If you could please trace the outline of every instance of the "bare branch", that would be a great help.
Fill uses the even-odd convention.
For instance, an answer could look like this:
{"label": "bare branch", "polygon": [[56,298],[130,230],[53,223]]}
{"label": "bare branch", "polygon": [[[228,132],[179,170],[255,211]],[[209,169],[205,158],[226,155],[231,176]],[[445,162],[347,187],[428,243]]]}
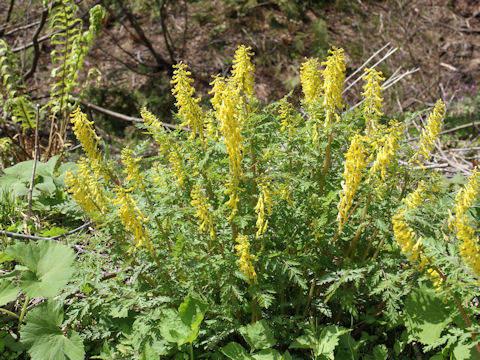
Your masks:
{"label": "bare branch", "polygon": [[0,37],[2,37],[7,26],[10,20],[12,11],[14,6],[15,0],[10,0],[10,4],[8,9],[6,18],[4,23],[4,27],[0,30]]}
{"label": "bare branch", "polygon": [[25,81],[31,77],[32,77],[36,69],[40,55],[40,48],[38,40],[38,37],[47,19],[49,11],[46,7],[42,12],[41,19],[39,24],[33,36],[32,41],[34,49],[34,56],[30,70],[24,75],[24,79]]}

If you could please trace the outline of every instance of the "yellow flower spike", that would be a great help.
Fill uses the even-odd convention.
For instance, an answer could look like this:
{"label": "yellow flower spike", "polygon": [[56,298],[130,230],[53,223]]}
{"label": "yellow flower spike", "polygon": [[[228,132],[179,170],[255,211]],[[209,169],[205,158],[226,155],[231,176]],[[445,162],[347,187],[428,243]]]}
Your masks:
{"label": "yellow flower spike", "polygon": [[289,138],[296,132],[295,127],[295,121],[293,113],[294,113],[293,106],[286,99],[282,99],[280,102],[278,111],[279,115],[279,119],[281,120],[281,126],[280,131],[283,132],[288,129]]}
{"label": "yellow flower spike", "polygon": [[195,184],[191,191],[191,204],[196,210],[195,217],[199,219],[200,223],[199,228],[199,232],[208,231],[211,239],[215,239],[215,233],[213,221],[209,209],[208,202],[208,198],[199,186],[200,185]]}
{"label": "yellow flower spike", "polygon": [[186,177],[185,174],[183,165],[183,161],[178,153],[178,149],[174,148],[173,150],[169,152],[167,156],[169,161],[178,187],[182,188]]}
{"label": "yellow flower spike", "polygon": [[456,202],[454,208],[455,217],[452,216],[450,220],[450,228],[453,228],[456,232],[456,236],[462,242],[459,246],[461,255],[465,263],[471,267],[477,275],[480,275],[480,248],[477,237],[475,235],[475,231],[468,216],[468,211],[477,199],[480,189],[480,173],[476,168],[473,174],[469,177],[468,182],[456,195]]}
{"label": "yellow flower spike", "polygon": [[378,127],[378,119],[383,116],[382,107],[383,100],[382,91],[384,90],[379,83],[385,81],[385,78],[381,76],[382,72],[377,71],[374,69],[365,69],[366,75],[361,79],[365,80],[365,84],[363,87],[364,91],[362,94],[365,99],[363,112],[366,123],[366,133],[369,138],[374,138]]}
{"label": "yellow flower spike", "polygon": [[151,248],[151,244],[148,236],[148,232],[144,225],[149,222],[149,218],[144,216],[137,206],[138,202],[132,199],[131,195],[127,191],[126,189],[116,186],[114,189],[117,197],[112,202],[119,207],[118,214],[123,225],[125,226],[126,230],[132,233],[134,237],[136,247],[140,247],[144,244]]}
{"label": "yellow flower spike", "polygon": [[344,167],[344,173],[343,175],[345,180],[342,183],[342,189],[340,192],[340,201],[338,204],[338,214],[337,219],[339,226],[339,230],[341,230],[346,219],[350,208],[351,208],[355,194],[359,186],[363,175],[362,171],[368,164],[367,150],[364,145],[364,138],[357,134],[350,138],[351,143],[347,153],[346,154],[346,159]]}
{"label": "yellow flower spike", "polygon": [[419,155],[422,155],[425,160],[428,160],[435,145],[435,141],[439,138],[440,134],[443,124],[446,112],[444,103],[441,99],[437,101],[433,110],[428,117],[426,126],[422,131],[422,133],[420,137],[419,148],[410,161],[418,161]]}
{"label": "yellow flower spike", "polygon": [[331,54],[326,61],[321,63],[326,67],[322,72],[323,79],[324,79],[322,87],[323,95],[323,101],[322,106],[326,112],[325,126],[331,124],[334,117],[338,122],[341,119],[335,113],[335,108],[343,109],[343,104],[341,99],[345,78],[346,67],[345,66],[345,56],[342,48],[333,47],[332,49],[327,51]]}
{"label": "yellow flower spike", "polygon": [[319,98],[321,94],[321,82],[318,59],[312,57],[302,64],[300,70],[300,76],[301,80],[302,90],[304,94],[304,100],[306,104],[308,104],[315,100]]}
{"label": "yellow flower spike", "polygon": [[86,115],[81,112],[80,107],[78,107],[72,112],[70,120],[73,125],[73,130],[77,138],[80,142],[82,147],[87,155],[91,159],[100,159],[100,154],[98,148],[98,144],[100,139],[97,135],[93,127],[94,122],[87,119]]}
{"label": "yellow flower spike", "polygon": [[191,72],[187,70],[187,65],[181,62],[179,64],[172,66],[175,68],[173,77],[171,81],[174,85],[172,92],[177,100],[175,104],[179,111],[178,114],[183,119],[183,123],[179,126],[183,127],[186,126],[191,128],[191,132],[190,139],[193,139],[197,135],[203,139],[204,121],[204,115],[198,103],[202,99],[193,97],[195,90],[191,85],[194,80],[190,78]]}
{"label": "yellow flower spike", "polygon": [[244,138],[241,133],[246,114],[245,107],[244,97],[242,97],[238,88],[232,81],[225,82],[223,78],[219,77],[215,77],[212,83],[213,87],[210,93],[214,95],[211,100],[214,110],[215,116],[219,123],[219,127],[220,131],[223,136],[223,141],[226,146],[226,150],[229,157],[229,174],[225,185],[226,189],[225,193],[231,195],[226,205],[233,211],[229,217],[230,221],[236,215],[239,198],[240,187],[239,189],[240,180],[243,176],[241,165],[245,149],[243,145]]}
{"label": "yellow flower spike", "polygon": [[396,152],[400,145],[399,143],[403,136],[404,126],[395,120],[390,122],[391,127],[387,129],[386,134],[379,139],[375,141],[373,147],[377,149],[377,154],[374,162],[372,166],[369,171],[370,174],[377,174],[379,171],[382,182],[386,180],[388,174],[387,170],[394,160],[396,155]]}
{"label": "yellow flower spike", "polygon": [[249,237],[241,234],[236,238],[237,245],[235,245],[236,254],[240,258],[236,261],[240,264],[240,270],[247,278],[250,283],[255,283],[257,280],[257,275],[253,265],[253,261],[259,261],[255,256],[250,254],[250,243],[248,238]]}
{"label": "yellow flower spike", "polygon": [[121,154],[121,158],[122,162],[125,166],[123,173],[127,175],[125,179],[127,183],[133,183],[129,190],[137,189],[142,192],[145,186],[143,177],[140,173],[138,164],[141,160],[141,158],[134,158],[134,154],[132,150],[128,148],[123,148]]}
{"label": "yellow flower spike", "polygon": [[254,88],[254,82],[255,66],[251,62],[251,57],[255,54],[251,51],[251,47],[247,47],[242,45],[237,48],[234,56],[232,70],[232,75],[231,80],[239,90],[249,98],[253,97],[255,93]]}
{"label": "yellow flower spike", "polygon": [[107,197],[105,193],[104,187],[101,182],[101,177],[98,170],[99,167],[98,160],[94,159],[90,159],[86,157],[82,157],[78,162],[78,170],[75,175],[71,170],[67,170],[65,182],[68,191],[83,210],[89,213],[102,215],[106,213],[107,206],[106,201]]}
{"label": "yellow flower spike", "polygon": [[257,219],[256,224],[257,228],[256,237],[258,238],[259,236],[264,234],[268,226],[268,220],[265,221],[265,203],[267,206],[267,215],[271,217],[272,211],[272,205],[273,203],[271,198],[272,194],[272,189],[271,191],[272,184],[269,182],[261,182],[259,185],[260,191],[261,189],[258,199],[257,203],[254,209],[257,214]]}

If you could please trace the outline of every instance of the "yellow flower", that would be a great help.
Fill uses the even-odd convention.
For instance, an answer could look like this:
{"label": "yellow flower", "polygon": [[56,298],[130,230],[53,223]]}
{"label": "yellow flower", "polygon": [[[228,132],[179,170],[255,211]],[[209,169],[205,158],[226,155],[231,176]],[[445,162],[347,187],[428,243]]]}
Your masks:
{"label": "yellow flower", "polygon": [[213,221],[209,209],[208,202],[208,198],[197,184],[195,184],[191,191],[191,197],[192,199],[191,204],[196,210],[195,217],[199,219],[200,223],[199,228],[200,233],[208,230],[211,238],[214,239],[215,237],[215,233]]}
{"label": "yellow flower", "polygon": [[435,105],[434,109],[430,114],[428,118],[427,123],[425,127],[422,131],[420,138],[419,148],[417,152],[414,156],[411,161],[417,160],[419,155],[423,156],[425,160],[428,160],[434,147],[434,143],[439,137],[442,128],[445,115],[445,105],[442,100],[438,100]]}
{"label": "yellow flower", "polygon": [[289,138],[296,132],[295,128],[295,124],[294,111],[293,106],[285,98],[280,101],[278,110],[279,116],[280,121],[281,119],[281,126],[280,131],[284,131],[288,129]]}
{"label": "yellow flower", "polygon": [[360,184],[360,182],[363,176],[363,170],[368,164],[367,150],[364,145],[364,138],[357,134],[350,138],[351,143],[347,153],[346,154],[346,159],[344,167],[344,173],[343,175],[345,180],[342,183],[342,189],[340,192],[340,201],[338,205],[338,213],[337,220],[339,224],[339,229],[341,230],[344,222],[348,216],[348,212],[352,205],[355,194]]}
{"label": "yellow flower", "polygon": [[96,218],[100,215],[106,214],[106,200],[107,198],[101,176],[99,174],[99,169],[100,165],[97,159],[90,159],[86,157],[83,157],[77,162],[78,168],[76,175],[71,170],[67,170],[65,182],[68,191],[83,210],[91,214]]}
{"label": "yellow flower", "polygon": [[369,171],[371,175],[380,172],[380,177],[383,182],[386,179],[388,174],[387,170],[395,158],[397,149],[399,148],[399,142],[402,137],[404,128],[403,125],[395,121],[390,122],[391,127],[387,129],[385,134],[380,139],[376,140],[372,144],[373,148],[377,149],[377,152],[375,160]]}
{"label": "yellow flower", "polygon": [[318,59],[312,57],[302,64],[300,70],[300,75],[302,88],[304,95],[304,101],[308,104],[315,100],[319,98],[321,94],[321,80],[320,76]]}
{"label": "yellow flower", "polygon": [[365,98],[363,112],[367,127],[366,132],[367,136],[373,138],[378,129],[378,119],[383,116],[382,107],[383,98],[382,93],[383,89],[379,83],[385,81],[385,78],[381,76],[383,74],[373,69],[369,69],[365,69],[366,75],[362,79],[366,82],[363,87],[364,91],[362,94]]}
{"label": "yellow flower", "polygon": [[264,234],[267,228],[268,224],[268,220],[265,221],[265,203],[267,206],[267,215],[270,216],[272,215],[272,205],[273,203],[271,197],[272,193],[271,189],[272,185],[269,181],[259,183],[260,193],[258,199],[257,204],[254,210],[257,214],[257,219],[256,224],[257,228],[256,237]]}
{"label": "yellow flower", "polygon": [[171,166],[177,185],[181,188],[183,185],[186,177],[185,175],[183,163],[181,156],[180,156],[178,151],[178,147],[174,147],[168,154],[167,156]]}
{"label": "yellow flower", "polygon": [[127,183],[133,183],[129,190],[137,189],[142,192],[145,187],[142,174],[141,176],[138,165],[142,158],[134,158],[134,154],[132,150],[128,148],[124,148],[121,153],[122,162],[125,166],[123,173],[127,175],[126,179],[125,179]]}
{"label": "yellow flower", "polygon": [[91,159],[100,159],[100,154],[98,148],[100,137],[97,136],[93,127],[93,121],[88,121],[85,114],[81,113],[80,107],[76,107],[78,108],[72,112],[71,117],[71,121],[73,125],[73,130],[77,138],[80,142],[83,148],[87,155]]}
{"label": "yellow flower", "polygon": [[251,47],[247,47],[242,45],[237,48],[234,56],[232,70],[232,76],[231,80],[240,91],[240,92],[244,94],[249,98],[253,97],[255,92],[254,89],[254,78],[255,68],[250,59],[254,54],[251,50]]}
{"label": "yellow flower", "polygon": [[116,186],[114,189],[116,197],[113,201],[114,204],[119,206],[118,213],[121,221],[127,230],[133,233],[136,247],[141,247],[144,243],[151,248],[151,244],[148,236],[148,232],[144,225],[149,222],[149,218],[144,216],[137,206],[138,202],[132,199],[131,195],[127,191],[126,189]]}
{"label": "yellow flower", "polygon": [[162,154],[168,153],[170,139],[160,121],[151,113],[144,107],[141,111],[141,116],[146,124],[150,134],[152,134],[156,142],[160,147],[159,149]]}
{"label": "yellow flower", "polygon": [[245,104],[239,90],[232,81],[225,82],[223,78],[216,76],[214,80],[211,84],[213,88],[210,93],[214,95],[211,100],[216,118],[219,122],[219,129],[223,136],[223,141],[226,146],[227,153],[229,157],[229,173],[226,184],[226,193],[231,196],[226,205],[233,210],[229,218],[231,220],[237,213],[237,206],[239,199],[239,187],[240,179],[243,175],[241,164],[245,149],[243,145],[244,138],[241,133],[243,125],[246,115]]}
{"label": "yellow flower", "polygon": [[254,284],[257,280],[257,275],[254,268],[252,261],[256,261],[258,260],[255,256],[250,254],[250,243],[247,236],[240,234],[236,239],[237,245],[235,245],[236,254],[239,256],[238,262],[240,266],[240,270],[248,279],[249,283],[253,282]]}
{"label": "yellow flower", "polygon": [[178,64],[173,66],[175,69],[171,83],[174,84],[172,91],[177,101],[175,104],[179,110],[178,115],[183,119],[183,123],[179,126],[187,126],[191,128],[191,132],[190,139],[194,138],[196,134],[203,139],[204,119],[203,113],[198,103],[202,99],[193,97],[195,90],[190,84],[194,81],[190,78],[191,72],[187,70],[187,65],[181,62]]}
{"label": "yellow flower", "polygon": [[338,122],[340,119],[336,113],[335,115],[335,108],[343,109],[342,99],[341,98],[345,77],[345,56],[342,48],[333,47],[333,50],[327,50],[332,56],[328,56],[326,61],[321,64],[325,66],[325,70],[322,71],[323,78],[324,80],[322,88],[323,92],[323,101],[322,106],[326,112],[325,125],[331,124],[334,115]]}
{"label": "yellow flower", "polygon": [[463,242],[459,245],[460,249],[460,253],[465,263],[471,267],[477,275],[480,275],[480,247],[478,243],[478,239],[475,235],[475,230],[472,226],[468,216],[468,211],[476,200],[480,191],[480,173],[476,168],[474,172],[469,178],[468,183],[456,194],[456,202],[454,208],[455,217],[452,216],[450,220],[450,227],[456,230],[457,238]]}

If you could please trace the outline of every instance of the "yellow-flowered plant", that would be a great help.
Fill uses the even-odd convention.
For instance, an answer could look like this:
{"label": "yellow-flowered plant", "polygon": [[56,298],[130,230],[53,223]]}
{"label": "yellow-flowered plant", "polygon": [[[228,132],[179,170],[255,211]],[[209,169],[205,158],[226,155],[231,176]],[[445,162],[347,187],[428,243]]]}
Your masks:
{"label": "yellow-flowered plant", "polygon": [[132,199],[132,198],[128,191],[121,187],[117,186],[113,189],[116,195],[112,202],[119,207],[117,211],[121,221],[127,231],[131,232],[133,234],[136,248],[144,244],[151,248],[151,243],[150,243],[147,229],[144,225],[149,223],[149,218],[144,216],[141,211],[137,206],[138,202]]}
{"label": "yellow-flowered plant", "polygon": [[79,140],[82,147],[87,155],[89,159],[99,159],[100,155],[98,147],[100,137],[98,137],[93,127],[93,121],[89,121],[79,107],[71,113],[71,122],[73,125],[72,129],[74,132],[77,139]]}
{"label": "yellow-flowered plant", "polygon": [[176,99],[176,103],[175,104],[178,109],[178,115],[183,121],[180,126],[191,127],[191,138],[198,136],[203,139],[204,135],[204,115],[201,108],[198,104],[202,99],[193,97],[195,90],[191,84],[194,80],[190,78],[191,72],[187,70],[187,65],[181,62],[179,64],[172,66],[175,68],[173,78],[170,83],[174,84],[172,91]]}
{"label": "yellow-flowered plant", "polygon": [[251,57],[255,54],[251,51],[251,47],[247,47],[242,45],[237,48],[234,56],[232,68],[232,75],[231,80],[234,85],[244,94],[249,98],[253,97],[255,95],[254,84],[254,80],[255,68],[251,61]]}
{"label": "yellow-flowered plant", "polygon": [[83,210],[91,214],[96,218],[106,213],[107,205],[107,197],[104,186],[102,183],[102,178],[99,174],[98,168],[100,165],[96,159],[90,159],[87,157],[82,157],[77,163],[78,169],[75,173],[70,170],[67,171],[65,181],[67,190]]}
{"label": "yellow-flowered plant", "polygon": [[396,153],[400,145],[400,141],[403,136],[404,126],[396,121],[391,121],[390,126],[381,137],[373,142],[372,146],[376,151],[376,157],[369,171],[370,174],[376,174],[380,173],[380,178],[383,183],[389,175],[387,171],[395,159]]}
{"label": "yellow-flowered plant", "polygon": [[342,188],[340,192],[340,201],[338,204],[338,214],[337,219],[340,231],[341,230],[346,219],[347,219],[348,213],[353,203],[354,198],[363,176],[363,170],[368,164],[368,151],[364,144],[365,139],[361,135],[357,134],[350,138],[350,146],[347,153],[345,154],[346,158],[344,166],[344,174],[343,172],[344,181],[342,181]]}
{"label": "yellow-flowered plant", "polygon": [[295,127],[296,123],[293,113],[293,106],[285,98],[280,101],[278,110],[279,118],[281,121],[281,126],[280,131],[285,132],[283,131],[288,131],[289,137],[291,137],[296,131]]}
{"label": "yellow-flowered plant", "polygon": [[327,57],[326,61],[321,63],[326,67],[322,72],[323,80],[323,84],[321,88],[323,93],[323,99],[322,106],[325,110],[325,125],[331,124],[334,118],[338,121],[340,121],[340,117],[336,113],[336,108],[343,109],[343,105],[341,96],[344,86],[346,68],[345,65],[345,56],[342,48],[332,47],[334,48],[327,50],[331,55]]}
{"label": "yellow-flowered plant", "polygon": [[250,249],[250,244],[248,236],[240,234],[236,239],[237,244],[235,246],[236,253],[239,258],[237,261],[240,266],[240,270],[247,278],[250,283],[255,283],[257,280],[257,275],[253,266],[253,262],[259,260],[255,256],[251,254]]}
{"label": "yellow-flowered plant", "polygon": [[129,191],[136,189],[142,192],[145,186],[143,177],[140,173],[138,163],[142,160],[139,157],[135,158],[133,151],[127,147],[122,150],[121,155],[121,160],[125,167],[122,172],[126,175],[125,181],[129,184],[131,184]]}
{"label": "yellow-flowered plant", "polygon": [[382,82],[386,79],[380,75],[383,73],[373,69],[368,68],[364,70],[366,74],[362,79],[366,82],[363,87],[364,91],[362,94],[365,100],[364,102],[363,113],[366,124],[366,133],[368,137],[374,138],[376,133],[378,130],[378,121],[381,116],[383,116],[382,105],[383,101],[383,97],[382,93],[383,89],[380,84]]}
{"label": "yellow-flowered plant", "polygon": [[452,216],[450,220],[450,227],[455,230],[457,238],[461,240],[460,249],[460,253],[465,263],[471,267],[477,275],[480,275],[480,247],[478,243],[478,238],[475,234],[475,230],[468,216],[468,211],[477,199],[480,189],[480,173],[476,168],[474,172],[469,178],[468,183],[456,194],[456,202],[453,210],[455,217]]}
{"label": "yellow-flowered plant", "polygon": [[257,214],[257,218],[256,225],[257,228],[256,237],[258,237],[263,234],[264,234],[267,229],[268,225],[268,220],[269,219],[265,220],[265,214],[271,217],[272,213],[272,185],[270,181],[267,181],[259,183],[260,194],[259,194],[257,203],[254,210]]}
{"label": "yellow-flowered plant", "polygon": [[199,220],[200,224],[198,228],[200,232],[208,231],[211,239],[215,239],[215,230],[211,214],[208,203],[208,198],[198,184],[195,184],[191,191],[191,204],[194,209],[196,209],[195,217]]}
{"label": "yellow-flowered plant", "polygon": [[302,88],[304,95],[304,100],[306,104],[308,104],[319,98],[321,94],[322,87],[318,59],[312,57],[302,64],[300,70],[300,76]]}
{"label": "yellow-flowered plant", "polygon": [[438,139],[442,128],[445,116],[445,104],[441,99],[437,101],[433,110],[428,117],[426,126],[422,131],[422,133],[420,137],[419,148],[412,159],[418,161],[419,155],[422,155],[425,160],[429,159],[435,143]]}

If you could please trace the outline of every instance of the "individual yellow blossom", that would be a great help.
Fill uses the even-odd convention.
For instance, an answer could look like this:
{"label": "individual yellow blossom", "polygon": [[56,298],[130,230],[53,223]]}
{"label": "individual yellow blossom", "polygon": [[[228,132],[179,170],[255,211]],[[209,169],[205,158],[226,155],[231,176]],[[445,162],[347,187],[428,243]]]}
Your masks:
{"label": "individual yellow blossom", "polygon": [[211,84],[213,88],[210,93],[214,95],[211,101],[213,106],[216,119],[219,121],[219,127],[220,131],[223,136],[223,141],[226,146],[227,153],[229,157],[229,173],[226,184],[226,193],[231,196],[226,205],[233,210],[229,218],[231,220],[237,212],[237,206],[239,199],[239,186],[240,180],[243,175],[241,164],[245,149],[243,143],[244,139],[241,133],[244,121],[246,116],[244,102],[239,90],[232,81],[225,81],[220,77],[216,77]]}
{"label": "individual yellow blossom", "polygon": [[419,155],[422,155],[425,160],[428,160],[434,147],[434,143],[439,137],[442,128],[445,115],[445,104],[441,99],[437,101],[433,110],[428,117],[426,126],[422,131],[422,133],[420,137],[419,148],[417,152],[411,160],[417,160]]}
{"label": "individual yellow blossom", "polygon": [[404,127],[399,123],[395,121],[390,121],[390,128],[386,130],[386,132],[379,140],[375,140],[373,147],[377,149],[377,152],[375,160],[372,166],[369,171],[371,175],[380,172],[380,177],[383,182],[387,177],[388,173],[387,171],[390,166],[395,158],[397,149],[399,148],[399,142],[402,138]]}
{"label": "individual yellow blossom", "polygon": [[141,160],[141,158],[135,158],[132,149],[125,147],[127,148],[122,149],[121,156],[122,162],[125,166],[123,173],[127,175],[125,179],[126,183],[133,183],[129,190],[137,189],[141,191],[145,188],[143,176],[139,174],[140,172],[138,164]]}
{"label": "individual yellow blossom", "polygon": [[360,182],[363,176],[363,170],[368,164],[368,159],[367,150],[364,145],[364,138],[357,134],[350,138],[351,143],[346,156],[343,175],[345,180],[341,182],[342,188],[340,192],[340,201],[338,205],[338,213],[337,220],[339,225],[339,229],[341,230],[344,222],[347,218],[349,209],[351,208],[355,194],[360,184]]}
{"label": "individual yellow blossom", "polygon": [[255,92],[254,89],[254,80],[255,68],[251,61],[251,57],[255,54],[251,51],[251,47],[247,47],[242,45],[237,48],[234,56],[232,70],[232,75],[231,80],[240,91],[240,92],[244,94],[249,98],[253,97]]}
{"label": "individual yellow blossom", "polygon": [[187,70],[187,65],[181,62],[179,64],[172,66],[175,68],[173,78],[170,83],[174,84],[172,91],[176,99],[176,103],[175,104],[179,111],[178,114],[183,120],[181,127],[187,126],[191,128],[191,132],[190,139],[193,139],[197,135],[201,138],[203,138],[204,122],[204,116],[200,106],[197,104],[202,100],[198,98],[193,97],[195,90],[191,84],[194,80],[190,78],[191,72]]}
{"label": "individual yellow blossom", "polygon": [[80,142],[83,148],[87,155],[91,159],[100,159],[100,154],[98,148],[100,137],[97,136],[95,131],[93,127],[93,121],[88,121],[86,115],[81,112],[80,107],[76,107],[78,108],[72,112],[71,117],[71,122],[73,125],[73,130],[77,138]]}
{"label": "individual yellow blossom", "polygon": [[335,113],[335,108],[343,109],[342,99],[341,98],[345,77],[346,68],[345,65],[345,56],[342,48],[332,47],[334,48],[327,51],[331,54],[326,61],[321,63],[326,67],[322,72],[322,74],[324,80],[322,85],[323,97],[322,107],[325,109],[326,114],[325,121],[325,125],[331,124],[334,115],[338,122],[340,120],[339,116]]}
{"label": "individual yellow blossom", "polygon": [[285,98],[280,101],[278,110],[279,116],[280,121],[281,119],[281,126],[280,131],[283,132],[288,129],[288,133],[290,138],[295,132],[295,125],[294,110],[292,105]]}
{"label": "individual yellow blossom", "polygon": [[199,232],[208,231],[211,239],[215,239],[215,233],[214,226],[211,214],[209,210],[208,201],[208,197],[204,193],[200,187],[196,183],[191,191],[191,204],[196,210],[195,217],[199,219],[200,223],[199,228]]}
{"label": "individual yellow blossom", "polygon": [[152,247],[148,236],[148,232],[144,225],[149,222],[149,218],[144,216],[137,206],[138,202],[134,200],[126,189],[116,186],[114,189],[117,197],[112,202],[119,207],[118,214],[123,225],[125,226],[126,230],[131,232],[134,236],[136,248],[145,244],[150,247]]}
{"label": "individual yellow blossom", "polygon": [[252,262],[259,260],[255,256],[250,254],[250,243],[248,238],[249,237],[241,234],[236,238],[237,245],[235,245],[236,254],[240,258],[236,261],[240,264],[240,270],[247,278],[250,283],[255,283],[257,280],[257,276]]}
{"label": "individual yellow blossom", "polygon": [[256,237],[264,234],[267,228],[268,224],[268,220],[265,220],[265,204],[267,208],[267,215],[271,217],[272,211],[272,204],[273,204],[271,196],[272,196],[272,189],[271,191],[272,184],[269,182],[261,182],[259,185],[260,191],[261,189],[258,199],[255,209],[254,209],[257,214],[257,219],[256,224],[257,228]]}
{"label": "individual yellow blossom", "polygon": [[105,193],[104,185],[102,183],[102,179],[97,168],[100,166],[97,159],[90,159],[86,157],[82,157],[77,163],[78,169],[75,175],[71,170],[67,170],[65,182],[67,190],[84,211],[93,214],[93,216],[104,215],[106,212],[107,207],[106,202],[107,197]]}
{"label": "individual yellow blossom", "polygon": [[362,94],[365,100],[364,102],[363,113],[366,124],[366,133],[368,137],[374,137],[378,127],[378,120],[383,114],[382,109],[383,97],[382,93],[383,89],[380,84],[381,82],[385,81],[385,78],[381,76],[382,72],[367,68],[364,70],[366,74],[362,79],[366,81],[363,87],[364,91]]}
{"label": "individual yellow blossom", "polygon": [[301,80],[302,90],[304,94],[304,100],[306,104],[308,104],[315,100],[319,98],[321,94],[321,82],[318,59],[312,57],[302,64],[300,70],[300,76]]}
{"label": "individual yellow blossom", "polygon": [[450,227],[456,231],[457,238],[462,242],[459,246],[461,255],[465,263],[471,267],[477,275],[480,275],[480,247],[478,243],[478,239],[475,235],[475,231],[468,217],[468,211],[477,199],[480,189],[480,173],[476,168],[473,174],[469,177],[468,182],[456,195],[456,202],[454,208],[455,217],[451,216],[450,223]]}

